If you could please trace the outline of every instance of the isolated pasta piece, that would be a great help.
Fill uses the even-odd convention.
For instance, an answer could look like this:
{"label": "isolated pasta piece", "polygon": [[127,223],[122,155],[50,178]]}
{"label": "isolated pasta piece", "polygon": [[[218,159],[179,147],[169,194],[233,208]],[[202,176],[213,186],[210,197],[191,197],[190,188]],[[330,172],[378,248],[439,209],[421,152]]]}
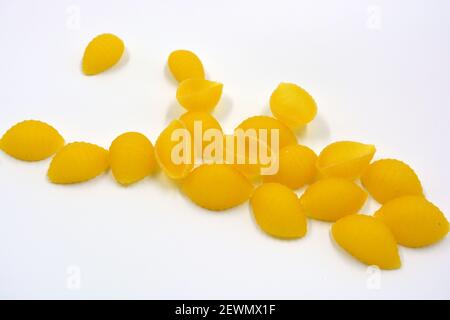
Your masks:
{"label": "isolated pasta piece", "polygon": [[381,159],[370,164],[361,177],[361,182],[373,198],[382,204],[401,196],[408,195],[422,195],[423,193],[422,186],[415,172],[405,163],[394,159]]}
{"label": "isolated pasta piece", "polygon": [[360,176],[362,172],[366,169],[374,155],[376,150],[374,146],[357,142],[347,141],[340,141],[331,144],[324,148],[318,157],[317,166],[323,175],[329,177],[340,177],[350,179],[355,179]]}
{"label": "isolated pasta piece", "polygon": [[177,81],[181,82],[187,79],[193,78],[197,78],[204,79],[205,75],[204,69],[201,61],[193,52],[186,50],[177,50],[172,52],[169,56],[168,61],[168,65],[171,72]]}
{"label": "isolated pasta piece", "polygon": [[316,182],[309,186],[303,194],[300,199],[302,207],[308,216],[315,219],[326,221],[336,221],[341,218],[348,215],[357,213],[363,206],[367,198],[367,193],[352,181],[341,178],[326,178]]}
{"label": "isolated pasta piece", "polygon": [[176,97],[181,106],[190,111],[200,111],[209,112],[217,105],[221,97],[223,88],[223,84],[198,78],[191,78],[185,80],[179,84],[176,95]]}
{"label": "isolated pasta piece", "polygon": [[207,209],[216,211],[225,210],[241,204],[249,199],[253,190],[252,184],[238,171],[231,166],[226,164],[204,164],[193,170],[186,178],[183,182],[182,189],[185,194],[195,203],[200,206]]}
{"label": "isolated pasta piece", "polygon": [[71,184],[83,182],[90,180],[98,176],[104,172],[109,168],[108,155],[108,151],[96,145],[82,142],[76,142],[67,145],[56,154],[51,163],[48,172],[48,176],[51,182],[58,184]]}
{"label": "isolated pasta piece", "polygon": [[297,139],[295,135],[290,128],[289,128],[280,121],[279,120],[269,116],[255,116],[247,119],[242,122],[235,130],[235,132],[239,129],[246,131],[252,129],[256,131],[256,137],[261,140],[265,140],[270,148],[272,148],[271,133],[272,129],[278,130],[279,138],[279,149],[280,149],[288,145],[295,144],[297,143]]}
{"label": "isolated pasta piece", "polygon": [[421,196],[403,196],[390,201],[386,203],[375,213],[375,217],[381,220],[390,228],[399,244],[408,247],[416,248],[430,245],[439,241],[445,237],[449,230],[449,225],[447,220],[443,213],[434,205]]}
{"label": "isolated pasta piece", "polygon": [[87,75],[95,75],[107,70],[116,64],[122,56],[124,51],[124,44],[122,40],[113,34],[101,34],[96,37],[90,42],[85,50],[82,63],[82,70]]}
{"label": "isolated pasta piece", "polygon": [[32,120],[28,120],[17,124],[11,128],[5,133],[0,141],[0,146],[2,150],[14,158],[25,161],[38,161],[46,159],[57,152],[64,144],[64,139],[53,127],[43,122]]}
{"label": "isolated pasta piece", "polygon": [[263,176],[264,182],[277,182],[287,186],[292,189],[297,189],[312,182],[315,177],[317,172],[316,166],[317,154],[309,148],[305,146],[296,144],[287,146],[282,149],[279,154],[279,168],[276,174]]}
{"label": "isolated pasta piece", "polygon": [[272,236],[284,239],[293,239],[303,237],[307,231],[307,220],[305,214],[302,210],[298,197],[292,190],[285,186],[278,183],[265,183],[256,189],[251,199],[251,206],[257,223],[263,231]]}
{"label": "isolated pasta piece", "polygon": [[272,94],[270,100],[270,107],[273,115],[287,125],[292,128],[296,129],[305,125],[310,122],[315,118],[317,111],[317,107],[316,103],[310,94],[296,84],[290,83],[280,83],[279,85]]}
{"label": "isolated pasta piece", "polygon": [[158,138],[155,145],[155,153],[157,161],[165,173],[172,179],[182,179],[192,170],[194,163],[194,159],[191,150],[192,147],[189,132],[181,121],[177,120],[174,120],[164,129]]}
{"label": "isolated pasta piece", "polygon": [[345,250],[351,255],[366,265],[375,265],[382,269],[397,269],[401,267],[401,261],[398,253],[398,249],[396,241],[392,233],[387,226],[377,219],[369,216],[361,215],[349,215],[338,220],[332,227],[332,235],[335,241]]}
{"label": "isolated pasta piece", "polygon": [[123,185],[130,185],[141,180],[151,174],[156,169],[156,162],[154,148],[151,142],[147,137],[140,133],[134,132],[129,132],[121,135],[114,140],[111,145],[109,151],[109,159],[112,172],[117,182]]}

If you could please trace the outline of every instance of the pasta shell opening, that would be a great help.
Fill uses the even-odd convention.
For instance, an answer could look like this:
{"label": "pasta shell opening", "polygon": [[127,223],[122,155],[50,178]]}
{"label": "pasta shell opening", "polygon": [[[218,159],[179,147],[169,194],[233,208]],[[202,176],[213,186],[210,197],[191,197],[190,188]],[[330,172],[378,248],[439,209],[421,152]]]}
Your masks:
{"label": "pasta shell opening", "polygon": [[223,84],[198,78],[191,78],[181,82],[177,90],[176,97],[181,106],[190,111],[199,111],[210,112],[218,103],[222,95]]}

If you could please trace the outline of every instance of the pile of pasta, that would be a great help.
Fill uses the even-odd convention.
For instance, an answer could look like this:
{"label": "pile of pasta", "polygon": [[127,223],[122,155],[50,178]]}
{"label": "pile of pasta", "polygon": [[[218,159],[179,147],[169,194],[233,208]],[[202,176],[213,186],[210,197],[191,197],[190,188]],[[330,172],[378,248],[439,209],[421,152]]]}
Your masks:
{"label": "pile of pasta", "polygon": [[[226,160],[197,162],[192,157],[181,163],[173,160],[173,149],[176,143],[172,138],[174,131],[184,128],[193,136],[195,123],[201,123],[203,130],[214,129],[222,134],[224,141],[236,139],[235,134],[224,134],[220,124],[211,114],[221,98],[223,87],[221,83],[206,79],[202,62],[192,51],[178,50],[171,53],[168,59],[168,67],[178,84],[176,99],[187,111],[179,119],[175,119],[161,132],[154,145],[145,135],[137,132],[126,132],[113,141],[108,150],[88,142],[74,142],[66,144],[64,138],[50,125],[40,121],[28,120],[17,124],[7,131],[0,141],[0,148],[14,158],[25,161],[40,161],[53,156],[48,171],[48,179],[54,184],[73,184],[89,181],[111,169],[112,175],[120,185],[129,186],[153,174],[160,168],[170,178],[177,181],[181,191],[197,205],[208,210],[218,211],[227,210],[249,201],[256,222],[263,231],[273,237],[283,239],[298,239],[307,235],[307,218],[332,222],[331,231],[334,241],[351,255],[367,265],[375,265],[383,269],[397,269],[401,266],[398,245],[414,248],[429,246],[443,239],[449,231],[448,221],[442,212],[425,198],[420,180],[411,167],[402,161],[394,159],[380,159],[372,162],[376,150],[373,145],[352,141],[337,141],[326,146],[318,155],[308,147],[297,143],[295,130],[310,123],[316,117],[317,107],[312,96],[300,86],[290,83],[281,83],[273,92],[270,99],[271,116],[258,115],[244,120],[236,129],[277,130],[279,139],[276,148],[272,148],[270,140],[266,143],[271,151],[277,154],[279,166],[275,174],[261,175],[262,164]],[[111,34],[102,34],[93,39],[87,46],[82,62],[82,70],[87,75],[96,75],[112,67],[121,59],[125,48],[122,40]],[[382,205],[371,215],[360,213],[369,195]],[[249,158],[248,150],[233,157]],[[304,187],[305,191],[299,197],[295,191]]]}

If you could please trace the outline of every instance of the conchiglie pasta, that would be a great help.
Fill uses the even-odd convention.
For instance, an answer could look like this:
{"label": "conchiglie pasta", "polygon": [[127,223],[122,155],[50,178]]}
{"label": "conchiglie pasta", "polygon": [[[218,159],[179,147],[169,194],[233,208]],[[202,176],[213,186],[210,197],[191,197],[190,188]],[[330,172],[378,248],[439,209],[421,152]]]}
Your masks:
{"label": "conchiglie pasta", "polygon": [[222,163],[227,163],[231,165],[247,177],[251,179],[254,179],[260,176],[261,165],[258,158],[251,158],[249,152],[249,148],[240,148],[238,144],[238,140],[236,135],[224,135],[223,138],[224,152],[221,159]]}
{"label": "conchiglie pasta", "polygon": [[172,52],[169,56],[168,61],[168,65],[170,70],[172,74],[179,83],[187,79],[194,78],[205,79],[205,74],[202,62],[193,52],[186,50],[177,50]]}
{"label": "conchiglie pasta", "polygon": [[185,194],[195,203],[200,206],[207,209],[217,211],[225,210],[239,205],[248,200],[252,194],[253,188],[252,184],[238,171],[231,166],[226,164],[204,164],[193,170],[186,178],[183,182],[182,189]]}
{"label": "conchiglie pasta", "polygon": [[112,143],[109,150],[109,156],[111,169],[114,177],[118,183],[127,186],[139,181],[151,174],[156,169],[156,162],[154,148],[149,139],[141,133],[133,132],[128,132],[117,137]]}
{"label": "conchiglie pasta", "polygon": [[423,193],[422,186],[415,172],[405,163],[394,159],[384,159],[372,162],[361,177],[361,182],[373,198],[382,204],[401,196],[410,195],[422,195]]}
{"label": "conchiglie pasta", "polygon": [[279,157],[279,169],[276,174],[263,176],[264,182],[277,182],[287,186],[292,189],[297,189],[312,182],[316,175],[317,170],[316,165],[317,155],[308,147],[300,145],[289,145],[280,150]]}
{"label": "conchiglie pasta", "polygon": [[200,134],[203,134],[206,130],[210,129],[214,129],[218,130],[222,132],[221,124],[210,114],[206,112],[196,111],[190,111],[183,114],[179,119],[182,122],[192,135],[194,135],[195,124],[197,124],[197,128],[201,128]]}
{"label": "conchiglie pasta", "polygon": [[293,239],[303,237],[307,231],[307,220],[305,214],[302,209],[297,195],[292,190],[285,186],[277,183],[265,183],[256,189],[251,199],[252,210],[257,223],[263,231],[272,236],[283,239]]}
{"label": "conchiglie pasta", "polygon": [[273,115],[288,126],[295,129],[303,126],[310,122],[315,118],[317,111],[317,106],[314,100],[309,93],[297,85],[292,83],[281,83],[272,94],[270,100],[270,107]]}
{"label": "conchiglie pasta", "polygon": [[225,149],[223,162],[231,164],[249,178],[254,179],[258,178],[262,175],[274,174],[278,169],[278,152],[270,149],[264,140],[258,140],[257,135],[243,135],[236,131],[234,135],[224,135],[224,147]]}
{"label": "conchiglie pasta", "polygon": [[124,45],[122,40],[113,34],[101,34],[96,37],[88,44],[83,57],[82,66],[83,72],[87,75],[96,75],[112,67],[119,61],[123,54],[124,50]]}
{"label": "conchiglie pasta", "polygon": [[9,155],[17,159],[25,161],[38,161],[46,159],[55,153],[64,146],[64,138],[51,126],[41,121],[29,120],[17,124],[8,130],[4,135],[0,141],[0,148]]}
{"label": "conchiglie pasta", "polygon": [[390,228],[399,244],[408,247],[416,248],[431,245],[443,239],[447,234],[449,230],[449,225],[447,220],[443,213],[434,205],[421,196],[404,196],[392,200],[386,203],[375,213],[375,217],[386,224]]}
{"label": "conchiglie pasta", "polygon": [[366,192],[353,182],[349,180],[341,178],[325,178],[314,183],[307,188],[300,199],[301,204],[308,217],[325,221],[335,221],[345,216],[357,213],[363,206],[367,198]]}
{"label": "conchiglie pasta", "polygon": [[367,265],[375,265],[382,269],[397,269],[401,267],[401,261],[398,252],[397,244],[393,235],[389,228],[380,221],[372,217],[363,215],[349,215],[338,220],[332,227],[332,235],[337,244],[358,260]]}
{"label": "conchiglie pasta", "polygon": [[179,84],[176,95],[176,97],[181,106],[190,111],[200,111],[209,112],[217,105],[221,97],[223,88],[223,84],[198,78],[191,78],[185,80]]}
{"label": "conchiglie pasta", "polygon": [[[256,116],[246,119],[235,129],[235,133],[238,129],[246,131],[252,129],[256,131],[256,137],[260,140],[265,140],[262,138],[265,138],[268,147],[272,149],[271,132],[273,130],[278,130],[279,136],[279,149],[275,151],[278,151],[285,146],[297,143],[297,139],[295,135],[290,128],[285,125],[280,121],[272,117],[266,116]],[[264,136],[260,130],[265,130],[267,136]]]}
{"label": "conchiglie pasta", "polygon": [[192,151],[193,155],[197,158],[203,158],[203,150],[213,141],[204,141],[203,139],[205,134],[210,130],[214,130],[222,136],[222,129],[218,121],[210,114],[206,112],[194,111],[190,111],[183,114],[179,119],[183,124],[189,132],[191,136],[192,146]]}
{"label": "conchiglie pasta", "polygon": [[157,161],[165,173],[172,179],[183,179],[192,169],[194,164],[194,160],[191,148],[190,134],[182,122],[178,120],[174,120],[164,129],[158,138],[155,145],[155,153]]}
{"label": "conchiglie pasta", "polygon": [[360,176],[362,172],[366,169],[374,155],[376,150],[374,146],[357,142],[347,141],[340,141],[331,144],[324,148],[318,157],[317,166],[323,175],[329,177],[338,177],[350,179],[355,179]]}
{"label": "conchiglie pasta", "polygon": [[103,173],[109,168],[108,151],[96,145],[82,142],[76,142],[67,145],[56,154],[51,163],[48,172],[48,176],[50,181],[56,184],[71,184],[83,182],[93,179]]}

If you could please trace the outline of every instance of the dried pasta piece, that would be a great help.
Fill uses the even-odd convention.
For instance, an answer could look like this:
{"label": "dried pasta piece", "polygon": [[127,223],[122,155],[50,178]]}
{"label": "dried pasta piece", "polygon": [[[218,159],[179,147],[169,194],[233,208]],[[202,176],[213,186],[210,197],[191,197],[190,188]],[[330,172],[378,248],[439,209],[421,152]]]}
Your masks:
{"label": "dried pasta piece", "polygon": [[71,184],[83,182],[90,180],[98,176],[109,169],[108,151],[96,145],[83,142],[76,142],[67,145],[56,154],[51,163],[48,172],[48,176],[51,182],[58,184]]}
{"label": "dried pasta piece", "polygon": [[185,80],[179,84],[176,95],[176,97],[181,106],[190,111],[200,111],[209,112],[217,105],[221,97],[223,88],[223,84],[199,78],[191,78]]}
{"label": "dried pasta piece", "polygon": [[119,61],[123,54],[124,50],[124,44],[122,40],[113,34],[101,34],[96,37],[90,42],[85,50],[82,63],[82,69],[85,75],[95,75],[105,71],[115,65]]}
{"label": "dried pasta piece", "polygon": [[262,165],[257,157],[252,158],[250,154],[250,148],[239,148],[238,144],[238,140],[236,135],[224,135],[224,147],[223,162],[230,164],[236,169],[250,179],[257,179],[260,175]]}
{"label": "dried pasta piece", "polygon": [[410,195],[423,195],[423,192],[421,183],[415,172],[405,163],[394,159],[381,159],[370,164],[361,177],[361,182],[375,200],[382,204],[401,196]]}
{"label": "dried pasta piece", "polygon": [[109,157],[112,173],[117,182],[125,186],[130,185],[143,179],[151,174],[156,169],[156,162],[154,148],[150,140],[143,134],[135,132],[127,132],[116,138],[112,143],[109,150]]}
{"label": "dried pasta piece", "polygon": [[374,155],[376,150],[374,146],[357,142],[347,141],[340,141],[331,144],[324,148],[318,157],[317,166],[323,175],[329,177],[340,177],[350,179],[355,179],[360,176],[362,172],[366,169]]}
{"label": "dried pasta piece", "polygon": [[275,129],[278,130],[279,136],[279,149],[292,144],[297,144],[297,139],[295,135],[290,128],[285,125],[277,119],[269,116],[256,116],[246,119],[234,130],[241,129],[245,131],[252,129],[257,130],[256,134],[258,139],[263,140],[260,138],[264,137],[258,130],[266,130],[267,138],[267,143],[268,147],[272,148],[271,134],[271,130]]}
{"label": "dried pasta piece", "polygon": [[444,238],[447,234],[449,230],[449,224],[443,213],[434,205],[421,196],[412,196],[410,195],[397,198],[386,203],[375,213],[375,217],[381,220],[390,228],[399,244],[408,247],[416,248],[430,245],[436,243]]}
{"label": "dried pasta piece", "polygon": [[189,132],[191,136],[192,146],[192,154],[197,157],[203,159],[203,152],[207,146],[214,142],[208,141],[204,141],[204,137],[208,130],[213,129],[222,135],[223,133],[222,129],[218,121],[210,114],[206,112],[196,111],[188,111],[182,115],[179,119],[184,125]]}
{"label": "dried pasta piece", "polygon": [[305,213],[303,211],[297,196],[290,188],[278,183],[265,183],[256,189],[251,199],[252,210],[257,223],[263,231],[272,236],[283,239],[294,239],[303,237],[307,231],[307,221]]}
{"label": "dried pasta piece", "polygon": [[182,115],[179,119],[185,126],[188,129],[192,136],[194,135],[194,126],[197,121],[197,125],[198,129],[200,124],[202,129],[202,134],[209,129],[216,129],[222,132],[221,124],[210,114],[206,112],[196,111],[188,111]]}
{"label": "dried pasta piece", "polygon": [[205,74],[204,69],[201,60],[193,52],[186,50],[177,50],[172,52],[169,56],[168,61],[168,65],[170,70],[172,74],[179,83],[187,79],[194,78],[205,79]]}
{"label": "dried pasta piece", "polygon": [[[190,136],[189,132],[181,121],[177,120],[173,120],[162,132],[155,143],[155,153],[158,164],[169,177],[173,179],[182,179],[192,170],[194,163],[193,155],[191,151]],[[175,135],[179,132],[179,136]],[[183,135],[184,132],[187,135]]]}
{"label": "dried pasta piece", "polygon": [[296,129],[305,125],[313,120],[317,113],[317,107],[316,103],[310,94],[302,88],[295,84],[291,83],[280,83],[279,85],[272,94],[270,100],[270,107],[273,115],[281,121],[290,127]]}
{"label": "dried pasta piece", "polygon": [[307,147],[302,145],[295,144],[284,147],[280,152],[279,157],[279,169],[277,173],[273,175],[266,175],[262,177],[265,182],[278,182],[292,189],[297,189],[312,182],[316,175],[317,171],[316,164],[317,156],[314,151]]}
{"label": "dried pasta piece", "polygon": [[392,233],[387,226],[377,219],[369,216],[356,214],[344,217],[338,220],[332,227],[332,235],[335,241],[345,250],[351,255],[366,265],[375,265],[382,269],[391,270],[401,268],[401,261],[398,253],[398,249],[396,241]]}
{"label": "dried pasta piece", "polygon": [[249,199],[253,190],[252,184],[238,171],[231,166],[226,164],[204,164],[193,170],[186,178],[183,182],[182,189],[185,194],[196,204],[204,208],[215,211],[225,210],[240,205]]}
{"label": "dried pasta piece", "polygon": [[64,146],[64,139],[53,127],[43,122],[34,120],[28,120],[17,124],[11,128],[5,133],[0,141],[0,148],[9,155],[17,159],[25,161],[38,161],[46,159],[55,153]]}
{"label": "dried pasta piece", "polygon": [[301,204],[308,217],[325,221],[336,221],[341,218],[348,215],[355,214],[362,208],[367,198],[367,193],[352,181],[341,178],[326,178],[316,182],[309,186],[300,198]]}

